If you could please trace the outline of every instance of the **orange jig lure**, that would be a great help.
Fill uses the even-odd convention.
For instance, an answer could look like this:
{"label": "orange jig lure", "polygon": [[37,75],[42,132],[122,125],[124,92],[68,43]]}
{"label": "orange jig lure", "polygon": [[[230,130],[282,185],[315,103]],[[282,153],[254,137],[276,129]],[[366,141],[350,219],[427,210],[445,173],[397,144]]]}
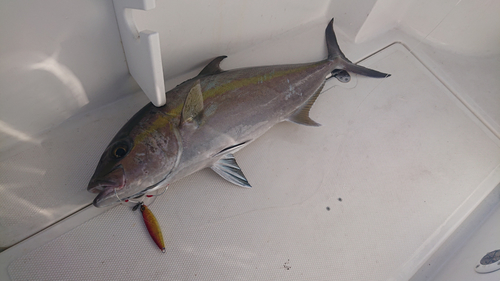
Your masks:
{"label": "orange jig lure", "polygon": [[145,224],[150,235],[156,244],[160,249],[164,254],[166,252],[163,238],[161,230],[158,222],[155,217],[151,211],[146,205],[142,204],[141,203],[140,208],[140,209],[142,213]]}

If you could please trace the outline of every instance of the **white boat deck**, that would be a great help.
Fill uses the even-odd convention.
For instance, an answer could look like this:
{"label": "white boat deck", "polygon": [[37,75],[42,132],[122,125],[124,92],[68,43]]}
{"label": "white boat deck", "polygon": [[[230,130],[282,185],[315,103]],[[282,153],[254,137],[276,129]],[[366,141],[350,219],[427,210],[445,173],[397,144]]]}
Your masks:
{"label": "white boat deck", "polygon": [[[107,209],[97,209],[90,205],[94,195],[86,192],[86,186],[101,154],[111,138],[130,117],[148,101],[144,93],[138,92],[87,112],[82,112],[44,132],[3,150],[0,160],[0,241],[6,250],[0,253],[0,279],[5,280],[305,280],[409,280],[482,202],[497,191],[500,181],[500,133],[495,108],[499,83],[494,76],[499,72],[497,56],[470,59],[477,67],[465,70],[457,69],[467,63],[455,60],[457,55],[433,49],[402,30],[392,30],[361,44],[350,43],[341,30],[336,30],[340,45],[347,57],[365,66],[392,74],[388,79],[374,79],[354,75],[349,83],[343,84],[334,79],[329,81],[311,110],[311,117],[322,127],[308,127],[290,123],[280,123],[234,156],[253,187],[249,190],[233,186],[208,169],[196,173],[173,184],[149,206],[161,225],[166,245],[166,254],[161,253],[148,234],[139,212],[132,212],[130,207],[121,205]],[[325,56],[323,31],[327,21],[318,19],[295,29],[232,54],[220,65],[223,69],[271,63],[294,63],[318,60]],[[489,241],[492,248],[476,257],[465,256],[473,262],[467,272],[472,280],[499,280],[500,271],[485,276],[473,272],[474,265],[486,252],[500,248],[488,235],[488,230],[482,230],[475,239]],[[463,258],[452,262],[436,275],[437,280],[449,280],[454,268],[467,267]],[[166,85],[173,85],[196,74],[203,64],[168,81]],[[473,85],[480,75],[484,75],[475,94]],[[478,65],[491,66],[491,71],[482,70]]]}

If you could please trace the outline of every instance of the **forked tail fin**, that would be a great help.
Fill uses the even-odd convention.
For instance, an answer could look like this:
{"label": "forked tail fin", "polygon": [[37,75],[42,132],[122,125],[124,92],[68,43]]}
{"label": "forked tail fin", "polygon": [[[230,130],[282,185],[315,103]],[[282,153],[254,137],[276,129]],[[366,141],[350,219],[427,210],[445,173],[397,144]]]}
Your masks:
{"label": "forked tail fin", "polygon": [[333,28],[333,23],[334,19],[332,18],[327,27],[325,31],[327,45],[328,51],[328,60],[335,61],[333,60],[338,60],[338,68],[362,75],[370,77],[379,78],[386,78],[392,75],[373,70],[359,65],[354,64],[349,60],[345,56],[340,49]]}

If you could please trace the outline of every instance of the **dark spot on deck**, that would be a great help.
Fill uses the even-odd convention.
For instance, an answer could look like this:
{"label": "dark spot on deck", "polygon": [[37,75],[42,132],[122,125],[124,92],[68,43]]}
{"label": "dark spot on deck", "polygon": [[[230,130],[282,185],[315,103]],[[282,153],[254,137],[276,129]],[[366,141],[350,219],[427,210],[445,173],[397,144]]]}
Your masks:
{"label": "dark spot on deck", "polygon": [[287,262],[285,262],[283,266],[286,270],[290,270],[291,268],[292,267],[288,264],[290,264],[290,260],[288,258]]}

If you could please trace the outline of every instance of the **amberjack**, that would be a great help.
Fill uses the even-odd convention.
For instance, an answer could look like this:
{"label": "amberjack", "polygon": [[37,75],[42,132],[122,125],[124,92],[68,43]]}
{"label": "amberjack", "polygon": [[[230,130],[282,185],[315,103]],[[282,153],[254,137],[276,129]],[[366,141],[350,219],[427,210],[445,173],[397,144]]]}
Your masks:
{"label": "amberjack", "polygon": [[166,105],[157,107],[150,103],[146,105],[125,124],[111,141],[103,153],[87,188],[89,192],[98,193],[92,204],[97,207],[109,206],[130,199],[136,198],[167,185],[202,169],[209,167],[223,178],[236,185],[244,187],[252,187],[236,162],[233,154],[259,137],[279,122],[286,121],[309,126],[320,126],[308,116],[310,109],[322,90],[327,77],[340,69],[366,76],[377,78],[385,78],[391,75],[354,64],[346,58],[340,49],[334,32],[332,18],[325,31],[328,56],[325,60],[309,63],[254,67],[223,71],[218,64],[227,56],[220,56],[212,60],[197,76],[182,83],[166,93]]}

